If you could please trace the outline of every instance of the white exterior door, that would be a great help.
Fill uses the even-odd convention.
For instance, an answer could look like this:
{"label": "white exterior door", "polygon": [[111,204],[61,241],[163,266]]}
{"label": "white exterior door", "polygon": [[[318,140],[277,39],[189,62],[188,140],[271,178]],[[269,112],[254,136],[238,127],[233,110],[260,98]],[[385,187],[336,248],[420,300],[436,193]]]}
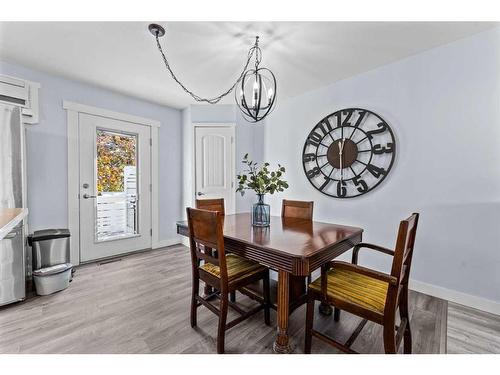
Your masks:
{"label": "white exterior door", "polygon": [[79,176],[80,192],[79,196],[80,216],[80,261],[84,262],[144,249],[151,248],[151,149],[150,145],[151,131],[150,127],[129,122],[79,113]]}
{"label": "white exterior door", "polygon": [[225,198],[225,204],[226,214],[231,214],[235,212],[234,161],[234,126],[196,126],[195,131],[195,189],[196,199]]}

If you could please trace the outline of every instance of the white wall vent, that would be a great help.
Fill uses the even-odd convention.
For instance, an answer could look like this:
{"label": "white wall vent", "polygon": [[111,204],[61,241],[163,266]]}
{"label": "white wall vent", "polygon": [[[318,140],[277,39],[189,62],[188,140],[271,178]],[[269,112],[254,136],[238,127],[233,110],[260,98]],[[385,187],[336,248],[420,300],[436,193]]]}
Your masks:
{"label": "white wall vent", "polygon": [[3,75],[0,75],[0,102],[21,107],[22,108],[23,122],[27,124],[36,124],[39,120],[39,92],[40,84],[38,83],[20,79]]}

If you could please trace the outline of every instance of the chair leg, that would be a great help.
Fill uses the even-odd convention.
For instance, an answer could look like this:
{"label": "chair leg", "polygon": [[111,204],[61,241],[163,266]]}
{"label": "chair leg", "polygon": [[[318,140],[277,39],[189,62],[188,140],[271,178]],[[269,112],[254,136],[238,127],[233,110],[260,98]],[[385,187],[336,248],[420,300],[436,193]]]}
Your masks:
{"label": "chair leg", "polygon": [[197,324],[197,300],[196,298],[199,294],[199,278],[195,276],[193,278],[192,292],[191,303],[191,312],[190,317],[191,327],[195,327]]}
{"label": "chair leg", "polygon": [[400,317],[402,319],[406,318],[407,323],[405,328],[404,335],[404,354],[412,354],[412,341],[410,325],[408,306],[408,286],[406,285],[403,290],[401,298],[401,301],[399,309]]}
{"label": "chair leg", "polygon": [[308,297],[306,313],[305,337],[304,353],[306,354],[310,354],[311,352],[312,340],[312,333],[314,317],[314,307],[315,303],[314,299]]}
{"label": "chair leg", "polygon": [[389,316],[384,322],[383,332],[384,344],[385,354],[396,354],[397,351],[396,344],[395,319],[394,316]]}
{"label": "chair leg", "polygon": [[236,291],[232,291],[230,294],[230,301],[234,303],[236,302]]}
{"label": "chair leg", "polygon": [[270,303],[271,305],[270,298],[270,286],[269,271],[267,271],[266,274],[263,279],[263,296],[265,305],[264,308],[264,317],[265,323],[268,327],[270,324]]}
{"label": "chair leg", "polygon": [[337,322],[339,321],[340,317],[341,310],[336,307],[334,307],[334,321]]}
{"label": "chair leg", "polygon": [[228,308],[228,292],[222,292],[220,298],[220,311],[218,327],[217,346],[217,354],[223,354],[224,352],[225,333]]}
{"label": "chair leg", "polygon": [[329,303],[326,301],[322,301],[319,306],[318,309],[321,315],[328,316],[332,315],[332,312],[333,310]]}

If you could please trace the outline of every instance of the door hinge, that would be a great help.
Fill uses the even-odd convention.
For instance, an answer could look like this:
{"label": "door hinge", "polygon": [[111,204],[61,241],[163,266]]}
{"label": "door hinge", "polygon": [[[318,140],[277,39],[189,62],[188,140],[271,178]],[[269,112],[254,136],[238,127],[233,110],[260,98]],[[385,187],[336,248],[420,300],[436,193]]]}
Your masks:
{"label": "door hinge", "polygon": [[151,147],[152,145],[152,138],[150,138],[150,143],[149,141]]}
{"label": "door hinge", "polygon": [[231,144],[235,143],[234,142],[234,137],[231,137]]}
{"label": "door hinge", "polygon": [[234,182],[231,182],[231,188],[234,188]]}
{"label": "door hinge", "polygon": [[150,236],[152,236],[153,232],[152,228],[151,230],[150,228]]}
{"label": "door hinge", "polygon": [[149,184],[149,189],[151,193],[152,191],[152,184]]}

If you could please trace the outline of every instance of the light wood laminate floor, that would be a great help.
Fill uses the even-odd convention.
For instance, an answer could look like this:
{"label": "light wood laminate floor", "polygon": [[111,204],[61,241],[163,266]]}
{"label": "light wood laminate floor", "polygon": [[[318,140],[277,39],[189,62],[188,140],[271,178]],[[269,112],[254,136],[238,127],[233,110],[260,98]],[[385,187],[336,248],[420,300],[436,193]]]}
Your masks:
{"label": "light wood laminate floor", "polygon": [[447,343],[448,353],[467,354],[475,353],[494,354],[500,353],[500,316],[495,315],[453,303],[449,303],[448,312],[448,328]]}
{"label": "light wood laminate floor", "polygon": [[[185,246],[176,246],[131,255],[113,263],[84,265],[78,268],[73,281],[68,289],[50,296],[34,297],[24,302],[0,308],[0,353],[216,353],[215,339],[217,328],[217,317],[205,308],[199,308],[198,327],[194,330],[189,323],[189,311],[191,276],[189,251]],[[448,302],[411,291],[410,303],[414,353],[444,353],[446,349]],[[262,312],[228,331],[226,338],[226,352],[231,353],[271,353],[275,335],[276,313],[271,312],[272,327],[264,326]],[[358,318],[343,312],[339,323],[334,323],[332,317],[324,317],[316,313],[315,327],[337,338],[345,340],[359,322]],[[368,322],[352,348],[364,353],[383,353],[382,331],[380,326]],[[305,305],[291,314],[290,333],[296,353],[301,353],[303,349],[305,312]],[[499,350],[499,346],[464,345],[458,334],[454,333],[453,351]],[[470,312],[459,317],[473,327],[483,325],[482,316]],[[336,353],[335,349],[313,339],[313,353]],[[249,307],[253,302],[238,293],[238,302]],[[464,323],[456,318],[451,329],[459,331]],[[458,316],[460,310],[454,308],[453,313]],[[479,338],[489,340],[490,335]]]}

